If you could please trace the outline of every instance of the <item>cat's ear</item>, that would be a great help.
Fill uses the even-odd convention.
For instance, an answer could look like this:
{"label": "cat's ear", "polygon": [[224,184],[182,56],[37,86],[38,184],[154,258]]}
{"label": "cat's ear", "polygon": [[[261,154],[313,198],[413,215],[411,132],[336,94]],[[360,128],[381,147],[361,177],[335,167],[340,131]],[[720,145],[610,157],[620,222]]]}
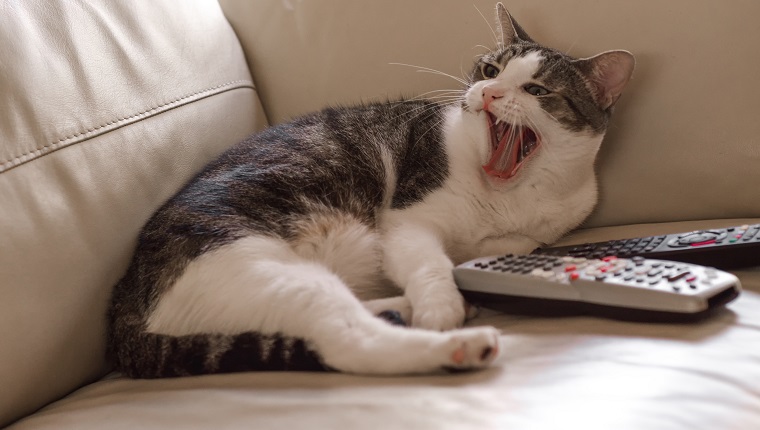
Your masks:
{"label": "cat's ear", "polygon": [[635,58],[630,52],[622,50],[617,50],[613,51],[608,51],[589,58],[575,60],[574,63],[578,68],[586,77],[591,84],[595,99],[598,105],[605,110],[612,106],[618,99],[622,93],[623,89],[631,77],[635,66]]}
{"label": "cat's ear", "polygon": [[501,35],[501,41],[505,47],[506,46],[520,41],[529,42],[533,42],[533,41],[524,30],[509,13],[503,4],[500,2],[496,4],[497,14],[497,23],[500,29]]}

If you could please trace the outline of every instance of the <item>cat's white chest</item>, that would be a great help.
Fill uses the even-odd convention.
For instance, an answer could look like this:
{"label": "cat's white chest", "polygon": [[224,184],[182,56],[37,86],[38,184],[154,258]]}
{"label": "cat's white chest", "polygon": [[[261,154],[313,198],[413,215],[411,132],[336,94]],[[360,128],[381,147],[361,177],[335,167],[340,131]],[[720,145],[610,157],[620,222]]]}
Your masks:
{"label": "cat's white chest", "polygon": [[585,219],[595,205],[597,192],[593,168],[593,153],[585,161],[581,158],[575,163],[550,164],[554,157],[537,157],[533,165],[528,166],[508,183],[498,184],[492,182],[482,171],[483,151],[487,149],[482,121],[472,115],[464,116],[454,110],[447,119],[446,135],[450,174],[444,185],[426,197],[422,202],[404,210],[406,219],[435,229],[452,260],[458,262],[482,256],[503,253],[526,253],[543,244],[554,242]]}
{"label": "cat's white chest", "polygon": [[503,253],[526,253],[544,243],[553,241],[565,231],[568,219],[563,217],[565,202],[549,198],[536,198],[535,193],[518,188],[501,194],[485,189],[455,192],[457,187],[453,186],[454,190],[446,190],[428,201],[429,206],[424,210],[429,217],[429,222],[437,225],[450,256],[456,263],[481,256]]}

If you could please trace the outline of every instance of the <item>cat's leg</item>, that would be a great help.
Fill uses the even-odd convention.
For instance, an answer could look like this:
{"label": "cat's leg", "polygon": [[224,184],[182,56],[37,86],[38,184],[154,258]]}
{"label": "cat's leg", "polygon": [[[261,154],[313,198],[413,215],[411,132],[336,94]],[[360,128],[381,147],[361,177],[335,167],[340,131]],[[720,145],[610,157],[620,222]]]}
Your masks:
{"label": "cat's leg", "polygon": [[[364,301],[362,303],[372,314],[382,317],[383,312],[392,312],[397,313],[400,319],[407,325],[412,321],[412,316],[413,312],[411,304],[406,296],[397,296],[393,297]],[[466,320],[475,318],[479,314],[480,310],[477,306],[465,303]]]}
{"label": "cat's leg", "polygon": [[498,353],[498,330],[485,327],[439,332],[393,326],[377,318],[364,307],[340,278],[323,265],[303,259],[286,242],[272,238],[248,237],[223,246],[192,261],[170,289],[164,293],[148,320],[147,327],[150,332],[179,336],[197,333],[217,333],[233,335],[246,332],[281,335],[303,339],[319,354],[326,365],[341,371],[369,374],[395,374],[432,372],[444,368],[479,368],[488,365]]}
{"label": "cat's leg", "polygon": [[384,264],[385,274],[404,290],[412,306],[412,326],[438,330],[448,330],[461,326],[464,322],[467,313],[464,299],[459,292],[454,281],[452,270],[454,266],[438,236],[429,228],[409,223],[402,223],[389,228],[385,233],[384,242]]}

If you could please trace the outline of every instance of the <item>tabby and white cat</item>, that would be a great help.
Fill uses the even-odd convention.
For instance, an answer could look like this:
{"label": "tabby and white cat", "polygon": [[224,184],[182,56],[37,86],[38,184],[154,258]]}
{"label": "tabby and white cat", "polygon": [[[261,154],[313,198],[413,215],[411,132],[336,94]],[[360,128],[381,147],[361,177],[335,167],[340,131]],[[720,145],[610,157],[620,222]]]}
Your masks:
{"label": "tabby and white cat", "polygon": [[[499,331],[489,327],[459,328],[466,318],[465,304],[451,276],[455,264],[480,256],[498,253],[524,253],[555,240],[584,220],[595,205],[597,189],[593,165],[614,104],[631,76],[635,60],[627,51],[609,51],[587,59],[575,59],[534,42],[499,3],[496,10],[503,43],[477,60],[460,101],[444,105],[426,101],[405,101],[373,104],[352,108],[329,108],[255,134],[222,154],[161,208],[143,228],[132,264],[115,289],[109,313],[109,353],[117,368],[131,377],[149,378],[253,370],[333,370],[366,374],[399,374],[431,372],[446,368],[472,369],[487,366],[499,353]],[[376,316],[389,310],[412,326],[404,328]]]}

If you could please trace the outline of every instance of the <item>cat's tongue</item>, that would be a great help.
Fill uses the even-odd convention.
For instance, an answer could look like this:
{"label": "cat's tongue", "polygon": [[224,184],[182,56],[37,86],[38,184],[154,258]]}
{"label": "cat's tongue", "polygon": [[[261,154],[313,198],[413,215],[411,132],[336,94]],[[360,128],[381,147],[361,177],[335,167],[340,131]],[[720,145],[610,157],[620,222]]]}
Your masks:
{"label": "cat's tongue", "polygon": [[488,120],[492,149],[492,155],[488,162],[483,167],[486,173],[491,176],[502,179],[509,179],[515,175],[524,161],[538,145],[538,139],[535,133],[530,128],[521,126],[516,126],[503,122],[497,124],[494,118],[489,113]]}

